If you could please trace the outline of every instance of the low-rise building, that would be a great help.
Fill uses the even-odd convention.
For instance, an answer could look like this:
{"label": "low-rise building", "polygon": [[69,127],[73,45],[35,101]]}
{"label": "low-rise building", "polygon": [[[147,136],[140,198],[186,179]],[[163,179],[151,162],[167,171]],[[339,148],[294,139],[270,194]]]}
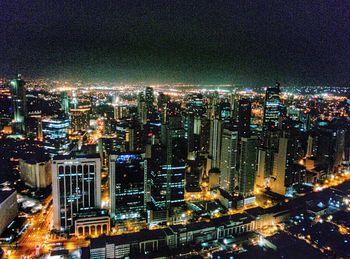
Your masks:
{"label": "low-rise building", "polygon": [[14,190],[5,191],[1,190],[0,193],[0,234],[2,234],[6,229],[9,224],[17,217],[18,213],[17,196],[17,192]]}
{"label": "low-rise building", "polygon": [[21,174],[21,178],[25,181],[26,185],[27,185],[32,188],[43,189],[51,185],[52,181],[51,162],[49,158],[50,157],[44,157],[40,159],[25,159],[27,160],[20,159],[19,161],[19,165]]}

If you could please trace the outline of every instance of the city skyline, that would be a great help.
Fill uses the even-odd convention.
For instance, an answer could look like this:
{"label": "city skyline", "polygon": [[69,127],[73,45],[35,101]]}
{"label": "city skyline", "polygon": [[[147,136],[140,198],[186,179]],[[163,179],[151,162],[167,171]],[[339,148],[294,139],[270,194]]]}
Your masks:
{"label": "city skyline", "polygon": [[81,259],[140,258],[218,259],[223,258],[350,258],[350,62],[350,2],[336,0],[319,2],[266,0],[208,1],[160,1],[31,1],[1,0],[0,5],[0,258],[11,259],[75,258]]}

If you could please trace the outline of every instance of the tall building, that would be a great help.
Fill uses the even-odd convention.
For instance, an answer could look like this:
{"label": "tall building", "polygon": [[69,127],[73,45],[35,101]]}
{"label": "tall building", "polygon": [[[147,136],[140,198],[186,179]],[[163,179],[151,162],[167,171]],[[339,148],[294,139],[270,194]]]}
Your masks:
{"label": "tall building", "polygon": [[251,133],[250,125],[251,117],[251,101],[248,99],[243,98],[243,99],[240,100],[238,106],[238,132],[239,138],[244,137],[249,137]]}
{"label": "tall building", "polygon": [[263,126],[265,130],[273,129],[278,128],[279,120],[280,120],[281,106],[281,100],[280,95],[281,91],[280,89],[280,85],[278,82],[273,86],[271,86],[266,89],[264,108]]}
{"label": "tall building", "polygon": [[61,100],[61,106],[62,112],[66,115],[70,114],[69,113],[69,99],[66,91],[62,91],[60,96]]}
{"label": "tall building", "polygon": [[238,116],[239,96],[236,92],[235,90],[230,96],[231,112],[231,118],[234,120],[236,120]]}
{"label": "tall building", "polygon": [[162,170],[166,172],[167,176],[167,191],[166,195],[167,205],[169,208],[172,204],[183,203],[184,201],[184,184],[186,164],[187,152],[187,141],[185,138],[185,133],[181,121],[181,117],[178,115],[168,116],[168,122],[165,126],[165,132],[162,133],[165,137],[162,142],[166,149],[166,153],[165,162],[162,166]]}
{"label": "tall building", "polygon": [[53,158],[52,165],[52,184],[53,206],[53,220],[54,228],[61,231],[73,231],[74,227],[75,221],[79,216],[79,214],[83,214],[90,210],[101,209],[101,164],[99,156],[93,155],[89,156],[85,155],[83,156],[57,156]]}
{"label": "tall building", "polygon": [[221,152],[220,177],[220,187],[226,191],[230,193],[234,192],[235,185],[236,178],[235,180],[236,173],[236,169],[238,150],[237,151],[238,145],[238,134],[237,130],[233,129],[224,129],[222,136]]}
{"label": "tall building", "polygon": [[240,163],[239,161],[240,166],[238,174],[238,185],[239,193],[245,197],[252,195],[254,191],[254,187],[257,167],[257,160],[258,144],[259,142],[257,136],[252,136],[247,138],[243,137],[241,140],[241,144]]}
{"label": "tall building", "polygon": [[217,118],[212,119],[214,120],[210,120],[210,129],[209,150],[209,161],[210,165],[208,165],[208,169],[215,168],[219,168],[220,166],[220,157],[221,145],[222,125],[222,121]]}
{"label": "tall building", "polygon": [[13,104],[13,114],[14,132],[17,133],[21,134],[25,133],[25,121],[27,114],[27,107],[26,92],[25,83],[20,74],[18,74],[17,78],[13,79],[10,83],[12,96]]}
{"label": "tall building", "polygon": [[147,192],[145,200],[148,204],[148,222],[165,222],[171,214],[172,210],[178,205],[184,203],[186,165],[187,151],[187,141],[185,137],[185,132],[181,120],[181,116],[172,113],[171,116],[167,116],[167,123],[162,125],[161,144],[157,145],[152,145],[151,150],[151,158],[146,160],[147,178],[146,184],[147,186]]}
{"label": "tall building", "polygon": [[221,101],[218,108],[219,108],[219,118],[223,121],[230,121],[231,117],[231,104],[230,104],[228,99],[225,99]]}
{"label": "tall building", "polygon": [[43,119],[41,123],[42,127],[43,139],[43,144],[44,148],[51,156],[60,155],[64,154],[68,149],[69,144],[68,135],[68,129],[70,125],[70,121],[67,117],[61,116],[55,117],[48,117]]}
{"label": "tall building", "polygon": [[70,109],[71,121],[71,125],[72,129],[76,131],[79,130],[87,130],[89,127],[90,114],[91,110],[91,106],[89,105],[80,105],[79,107],[73,108]]}
{"label": "tall building", "polygon": [[154,101],[155,101],[154,92],[153,88],[151,87],[146,87],[145,92],[145,102],[147,110],[147,117],[151,116],[155,110]]}
{"label": "tall building", "polygon": [[341,164],[345,148],[346,124],[342,124],[342,122],[335,119],[328,125],[323,126],[320,122],[316,130],[317,138],[316,162],[316,166],[317,166],[326,171],[327,174],[334,173]]}
{"label": "tall building", "polygon": [[144,167],[144,161],[141,155],[136,153],[122,153],[118,154],[114,154],[109,157],[110,162],[109,163],[110,191],[111,213],[112,218],[116,220],[135,219],[140,218],[145,216],[144,191],[145,186]]}
{"label": "tall building", "polygon": [[140,92],[138,96],[137,109],[139,122],[144,125],[145,124],[147,123],[147,109],[145,99],[144,93],[142,92]]}
{"label": "tall building", "polygon": [[3,129],[9,129],[10,122],[12,121],[13,117],[13,105],[11,97],[12,94],[10,89],[4,86],[0,86],[0,128]]}

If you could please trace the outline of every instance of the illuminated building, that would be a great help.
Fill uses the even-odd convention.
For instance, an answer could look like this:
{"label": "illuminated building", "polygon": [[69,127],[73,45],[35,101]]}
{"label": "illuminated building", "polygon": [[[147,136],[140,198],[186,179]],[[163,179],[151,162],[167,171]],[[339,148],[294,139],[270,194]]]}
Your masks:
{"label": "illuminated building", "polygon": [[70,125],[70,121],[68,118],[61,116],[53,117],[44,118],[42,121],[43,145],[45,150],[52,156],[60,154],[64,154],[68,149],[69,144],[68,137],[68,129]]}
{"label": "illuminated building", "polygon": [[239,193],[245,197],[252,195],[254,190],[254,186],[257,166],[257,156],[258,140],[257,136],[252,136],[247,138],[243,137],[241,140],[241,147],[240,160],[239,162],[240,166],[238,176],[238,183]]}
{"label": "illuminated building", "polygon": [[213,168],[219,168],[220,166],[220,155],[221,145],[222,125],[222,121],[217,118],[213,118],[215,119],[210,120],[210,129],[209,150],[209,159],[210,166],[208,166],[208,169]]}
{"label": "illuminated building", "polygon": [[280,88],[280,84],[276,82],[275,86],[271,86],[266,89],[264,108],[263,126],[265,130],[267,130],[277,128],[279,123],[281,110]]}
{"label": "illuminated building", "polygon": [[249,99],[244,99],[244,98],[240,100],[238,106],[238,132],[239,138],[244,137],[249,137],[251,133],[250,127],[251,113],[251,103]]}
{"label": "illuminated building", "polygon": [[144,94],[141,91],[138,96],[137,110],[138,114],[138,118],[141,124],[146,124],[147,122],[147,108],[146,106]]}
{"label": "illuminated building", "polygon": [[145,208],[144,199],[144,170],[143,159],[140,154],[132,153],[122,153],[118,154],[114,154],[109,157],[110,190],[111,212],[112,219],[118,220],[133,219],[144,217]]}
{"label": "illuminated building", "polygon": [[187,96],[187,100],[186,104],[187,110],[188,112],[198,116],[202,116],[204,114],[205,110],[204,105],[203,98],[202,94],[191,94]]}
{"label": "illuminated building", "polygon": [[185,118],[185,120],[184,127],[186,132],[186,136],[188,141],[188,152],[190,153],[194,151],[196,151],[196,152],[200,150],[200,140],[201,138],[200,134],[201,130],[201,121],[199,116],[194,116],[194,114],[189,112]]}
{"label": "illuminated building", "polygon": [[91,106],[87,104],[82,105],[74,104],[74,107],[70,109],[71,123],[71,128],[76,131],[79,130],[87,130],[89,127],[89,123],[91,110]]}
{"label": "illuminated building", "polygon": [[225,100],[221,101],[218,108],[219,108],[219,116],[220,120],[225,121],[230,121],[231,117],[231,105],[228,100],[229,99],[223,99]]}
{"label": "illuminated building", "polygon": [[238,134],[237,130],[233,129],[224,129],[222,134],[221,155],[221,159],[220,169],[221,173],[220,178],[220,187],[224,190],[230,193],[234,193],[236,170],[237,159],[238,152],[237,154],[238,142]]}
{"label": "illuminated building", "polygon": [[18,213],[17,196],[17,192],[14,190],[0,190],[0,234],[2,234],[7,228],[10,223],[17,217]]}
{"label": "illuminated building", "polygon": [[74,230],[74,224],[78,214],[81,213],[86,213],[92,210],[100,209],[101,205],[101,164],[99,156],[92,155],[90,156],[84,155],[86,156],[57,156],[53,158],[52,165],[52,184],[53,206],[53,224],[55,229],[69,232]]}
{"label": "illuminated building", "polygon": [[27,107],[26,92],[25,83],[20,74],[18,74],[17,78],[13,79],[10,83],[12,95],[13,107],[13,114],[14,132],[17,133],[23,134],[25,131],[25,121],[27,114]]}
{"label": "illuminated building", "polygon": [[145,102],[147,107],[148,113],[149,114],[153,112],[154,110],[154,99],[155,101],[154,95],[154,91],[152,87],[146,87],[145,92]]}
{"label": "illuminated building", "polygon": [[231,111],[231,118],[234,120],[236,120],[238,115],[238,109],[239,99],[239,95],[235,92],[233,92],[230,97]]}
{"label": "illuminated building", "polygon": [[69,99],[66,91],[62,91],[61,94],[60,99],[61,97],[61,106],[62,112],[66,115],[68,115],[69,111]]}
{"label": "illuminated building", "polygon": [[181,203],[184,201],[184,188],[185,168],[185,163],[187,156],[187,141],[185,138],[185,133],[183,129],[181,121],[181,117],[177,115],[169,116],[167,125],[164,125],[164,132],[162,132],[163,145],[166,147],[166,158],[165,163],[161,166],[163,171],[165,171],[167,175],[167,184],[166,200],[168,208],[171,204]]}
{"label": "illuminated building", "polygon": [[177,114],[172,114],[171,116],[167,116],[167,123],[162,125],[161,139],[162,139],[161,145],[152,145],[151,150],[151,158],[146,161],[147,177],[147,194],[145,199],[148,203],[148,222],[165,222],[171,214],[167,214],[176,206],[184,203],[184,185],[186,169],[187,147],[187,141],[185,138],[185,133],[181,121],[181,117]]}
{"label": "illuminated building", "polygon": [[323,169],[329,174],[334,173],[341,164],[345,148],[346,122],[339,121],[335,119],[330,123],[319,122],[316,131],[316,138],[317,146],[315,154],[316,160],[316,166],[317,166]]}
{"label": "illuminated building", "polygon": [[4,87],[0,87],[0,128],[3,129],[3,127],[9,126],[12,119],[13,106],[11,98],[11,92],[9,88]]}
{"label": "illuminated building", "polygon": [[52,176],[51,161],[47,158],[43,157],[42,159],[37,159],[39,158],[33,159],[25,159],[27,160],[20,159],[19,162],[19,166],[21,174],[22,179],[24,180],[25,184],[31,187],[32,188],[42,189],[47,187],[51,185],[52,181]]}

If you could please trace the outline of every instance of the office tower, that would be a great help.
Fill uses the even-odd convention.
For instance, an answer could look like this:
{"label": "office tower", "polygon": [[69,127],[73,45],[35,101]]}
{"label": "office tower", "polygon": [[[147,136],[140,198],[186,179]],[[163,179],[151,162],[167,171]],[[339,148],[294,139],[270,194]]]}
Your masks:
{"label": "office tower", "polygon": [[238,116],[239,96],[236,92],[236,91],[232,93],[230,97],[231,111],[231,118],[234,120],[236,120]]}
{"label": "office tower", "polygon": [[266,187],[268,181],[271,175],[273,175],[273,168],[275,159],[274,156],[278,150],[279,144],[280,131],[281,113],[280,84],[276,82],[275,86],[268,87],[266,90],[264,106],[263,131],[261,137],[261,142],[259,147],[258,158],[258,167],[256,181],[256,185],[261,188]]}
{"label": "office tower", "polygon": [[289,152],[288,154],[288,144],[291,144],[291,141],[286,137],[281,137],[279,140],[279,146],[278,151],[274,157],[274,166],[273,173],[271,177],[269,182],[269,186],[273,192],[283,195],[285,195],[288,187],[292,185],[288,178],[291,178],[290,174],[293,161]]}
{"label": "office tower", "polygon": [[54,228],[61,231],[73,231],[75,220],[82,214],[86,213],[90,210],[100,209],[101,205],[101,164],[99,156],[93,155],[89,156],[86,155],[82,156],[57,156],[53,158],[52,165],[52,184],[53,206],[53,220]]}
{"label": "office tower", "polygon": [[241,140],[241,149],[239,165],[240,164],[238,175],[238,185],[239,193],[245,197],[252,195],[254,191],[255,178],[256,174],[257,164],[258,140],[258,136],[253,136],[249,137],[243,137]]}
{"label": "office tower", "polygon": [[137,109],[138,114],[138,118],[141,124],[146,124],[147,122],[147,109],[145,99],[144,93],[142,92],[140,92],[138,96]]}
{"label": "office tower", "polygon": [[261,188],[266,187],[268,181],[271,175],[273,175],[273,168],[275,159],[274,158],[275,154],[278,152],[278,148],[280,135],[280,130],[268,130],[262,133],[262,139],[260,145],[258,149],[258,168],[257,172],[256,185]]}
{"label": "office tower", "polygon": [[146,164],[147,174],[147,183],[146,183],[149,194],[147,194],[145,199],[148,203],[148,222],[164,222],[168,220],[173,208],[179,204],[183,204],[184,200],[185,177],[186,169],[187,147],[187,141],[185,138],[185,132],[182,123],[180,114],[175,113],[173,109],[170,109],[173,111],[166,115],[166,124],[162,124],[161,140],[161,144],[151,146],[151,158],[147,160]]}
{"label": "office tower", "polygon": [[70,125],[70,120],[63,116],[59,116],[55,117],[48,117],[43,119],[41,123],[42,124],[43,142],[43,146],[46,151],[51,155],[51,157],[59,154],[61,155],[65,153],[68,149],[69,144],[68,135],[68,129]]}
{"label": "office tower", "polygon": [[343,156],[345,147],[346,124],[345,124],[338,120],[334,119],[330,124],[319,123],[316,130],[317,140],[316,161],[315,160],[316,165],[324,170],[328,174],[335,173],[340,165],[342,161]]}
{"label": "office tower", "polygon": [[273,86],[271,86],[266,89],[264,108],[264,112],[263,123],[264,130],[269,130],[278,128],[278,126],[280,118],[281,101],[280,96],[281,91],[280,90],[280,85],[278,82]]}
{"label": "office tower", "polygon": [[238,133],[236,129],[224,129],[222,136],[221,152],[220,177],[220,187],[226,191],[230,193],[234,192],[235,182],[238,179],[235,179],[236,173],[236,169],[238,150],[237,151],[238,145]]}
{"label": "office tower", "polygon": [[184,202],[184,186],[185,170],[186,168],[185,163],[187,156],[187,141],[185,138],[185,133],[182,125],[181,118],[178,114],[171,115],[173,116],[168,116],[168,122],[165,126],[165,130],[164,134],[165,138],[162,136],[163,141],[162,143],[166,149],[166,153],[165,162],[162,166],[162,170],[166,171],[167,177],[167,191],[166,195],[167,205],[169,207],[174,204],[180,203]]}
{"label": "office tower", "polygon": [[163,170],[163,166],[166,160],[166,150],[164,146],[159,144],[157,145],[151,145],[151,157],[145,161],[145,167],[147,171],[147,191],[146,195],[145,200],[150,203],[151,207],[166,209],[167,199],[166,201],[166,196],[168,188],[168,178],[167,171]]}
{"label": "office tower", "polygon": [[186,96],[186,108],[187,112],[194,114],[196,116],[201,116],[204,114],[205,110],[203,99],[203,95],[201,94],[188,94],[190,95]]}
{"label": "office tower", "polygon": [[142,156],[136,153],[122,153],[118,154],[113,154],[109,156],[110,191],[111,213],[112,218],[116,220],[135,219],[140,218],[145,216],[144,191],[145,184],[144,179],[144,164]]}
{"label": "office tower", "polygon": [[244,98],[240,100],[239,99],[238,110],[238,134],[239,138],[244,137],[249,137],[251,133],[250,127],[251,115],[251,102],[249,99]]}
{"label": "office tower", "polygon": [[113,105],[114,109],[114,119],[116,120],[120,120],[129,117],[129,108],[127,103],[122,100],[121,99],[119,96],[117,96],[114,101]]}
{"label": "office tower", "polygon": [[220,157],[221,145],[222,125],[222,121],[217,118],[213,118],[215,119],[210,120],[210,129],[209,150],[209,168],[207,169],[214,168],[219,168],[220,166]]}
{"label": "office tower", "polygon": [[219,95],[217,91],[215,91],[209,98],[209,102],[207,110],[207,118],[209,118],[211,120],[219,116],[218,106],[219,104]]}
{"label": "office tower", "polygon": [[9,128],[10,123],[12,120],[13,116],[12,114],[13,110],[13,106],[11,96],[12,95],[10,89],[6,87],[2,86],[0,86],[0,129],[4,129],[4,127]]}
{"label": "office tower", "polygon": [[202,168],[202,164],[200,158],[197,156],[192,156],[187,162],[189,169],[186,173],[185,181],[186,185],[186,191],[189,192],[200,192],[201,190],[199,183],[200,183],[201,174]]}
{"label": "office tower", "polygon": [[223,121],[229,122],[231,118],[231,105],[228,100],[229,99],[225,99],[221,101],[219,105],[219,118]]}
{"label": "office tower", "polygon": [[79,105],[75,108],[71,108],[70,110],[71,120],[71,125],[72,129],[76,131],[81,130],[86,130],[89,128],[89,124],[91,107],[90,105]]}
{"label": "office tower", "polygon": [[285,195],[292,192],[293,185],[301,182],[301,178],[300,171],[297,164],[295,162],[299,160],[304,157],[305,152],[300,152],[302,145],[301,131],[297,129],[291,129],[282,132],[282,135],[279,139],[279,143],[278,152],[275,154],[274,159],[273,173],[270,178],[269,182],[269,186],[273,192],[283,195]]}
{"label": "office tower", "polygon": [[162,110],[167,103],[171,100],[170,96],[164,94],[163,92],[159,92],[159,94],[157,98],[157,105],[158,109]]}
{"label": "office tower", "polygon": [[131,121],[126,131],[126,150],[129,152],[139,152],[143,150],[144,150],[144,146],[142,142],[142,129],[140,124],[136,121]]}
{"label": "office tower", "polygon": [[145,102],[147,110],[147,118],[149,119],[152,114],[154,113],[155,109],[154,103],[155,99],[154,95],[154,91],[152,87],[146,87],[145,92]]}
{"label": "office tower", "polygon": [[66,91],[62,91],[60,96],[61,100],[61,106],[62,112],[66,115],[70,114],[69,113],[69,99]]}
{"label": "office tower", "polygon": [[200,142],[201,122],[200,117],[193,115],[195,114],[188,112],[185,118],[185,125],[184,125],[188,142],[188,153],[196,152],[200,150]]}
{"label": "office tower", "polygon": [[13,79],[10,83],[12,96],[13,106],[13,120],[14,132],[18,134],[22,134],[25,133],[25,120],[27,116],[27,107],[26,92],[25,83],[20,74],[18,74],[17,78]]}

